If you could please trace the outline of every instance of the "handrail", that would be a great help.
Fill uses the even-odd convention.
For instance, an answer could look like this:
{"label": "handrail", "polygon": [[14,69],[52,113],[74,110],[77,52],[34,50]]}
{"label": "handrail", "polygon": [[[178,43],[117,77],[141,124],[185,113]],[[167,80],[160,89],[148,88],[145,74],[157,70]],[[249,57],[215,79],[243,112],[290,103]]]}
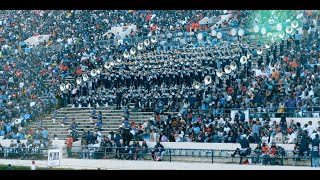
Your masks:
{"label": "handrail", "polygon": [[[174,161],[176,157],[186,157],[211,158],[211,163],[214,163],[214,159],[222,159],[231,158],[233,163],[233,159],[240,159],[241,162],[243,158],[252,159],[260,158],[264,164],[271,163],[275,161],[280,160],[280,164],[284,166],[284,160],[290,160],[297,161],[301,159],[306,160],[311,160],[310,152],[311,154],[311,150],[300,152],[293,150],[272,150],[264,151],[260,150],[248,149],[245,154],[241,153],[240,155],[240,149],[233,150],[219,149],[204,149],[182,148],[163,148],[161,152],[166,152],[161,155],[168,158],[170,162]],[[101,159],[106,158],[110,159],[112,155],[115,155],[115,158],[124,158],[128,160],[130,159],[132,160],[136,159],[140,156],[152,155],[153,157],[155,150],[158,148],[142,148],[140,147],[137,151],[136,147],[117,147],[113,144],[112,146],[86,149],[88,147],[78,146],[73,146],[71,149],[72,156],[74,158],[78,158]],[[268,151],[267,155],[273,153],[275,156],[263,155]],[[79,150],[76,152],[72,151],[75,147]],[[202,161],[196,158],[195,161]],[[64,153],[65,156],[68,153]]]}
{"label": "handrail", "polygon": [[[225,112],[228,111],[244,111],[249,110],[249,116],[269,114],[271,114],[276,115],[274,114],[279,114],[279,118],[282,115],[290,116],[307,117],[311,117],[315,113],[319,113],[318,117],[320,117],[320,110],[320,106],[300,107],[302,106],[298,107],[287,107],[283,108],[279,107],[267,108],[262,107],[246,108],[223,108],[203,109],[192,109],[192,111],[199,115],[202,114],[206,114],[210,113],[223,115],[228,114],[230,114]],[[183,110],[184,110],[182,114],[186,114],[186,110],[185,108],[181,108],[180,113],[182,109]],[[279,109],[284,109],[284,112],[278,112]],[[313,110],[314,108],[318,108],[319,110]],[[258,110],[263,110],[263,112],[259,112]],[[167,114],[171,112],[166,112]]]}
{"label": "handrail", "polygon": [[30,147],[32,148],[22,147],[0,147],[0,158],[11,159],[45,159],[47,155],[49,149],[47,148],[38,148]]}

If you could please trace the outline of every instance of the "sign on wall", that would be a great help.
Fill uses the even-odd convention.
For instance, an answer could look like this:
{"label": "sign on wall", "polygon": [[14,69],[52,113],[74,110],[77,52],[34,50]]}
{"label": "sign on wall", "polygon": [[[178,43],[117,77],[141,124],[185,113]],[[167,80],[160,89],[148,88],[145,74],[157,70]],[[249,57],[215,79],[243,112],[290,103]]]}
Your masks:
{"label": "sign on wall", "polygon": [[59,149],[49,149],[48,152],[48,162],[47,166],[51,167],[56,166],[60,166],[60,162],[62,155],[61,150]]}

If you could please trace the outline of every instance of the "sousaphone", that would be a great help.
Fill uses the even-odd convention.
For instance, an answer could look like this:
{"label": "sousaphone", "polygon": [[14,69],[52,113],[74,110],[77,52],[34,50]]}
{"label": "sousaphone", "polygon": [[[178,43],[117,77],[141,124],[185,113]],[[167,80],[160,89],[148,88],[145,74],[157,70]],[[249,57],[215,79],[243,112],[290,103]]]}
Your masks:
{"label": "sousaphone", "polygon": [[246,56],[242,56],[240,59],[240,63],[242,64],[246,64],[247,62],[247,57]]}
{"label": "sousaphone", "polygon": [[220,77],[224,74],[223,73],[222,69],[218,69],[216,73],[217,76]]}
{"label": "sousaphone", "polygon": [[204,82],[207,86],[208,85],[212,83],[212,77],[208,75],[204,78]]}

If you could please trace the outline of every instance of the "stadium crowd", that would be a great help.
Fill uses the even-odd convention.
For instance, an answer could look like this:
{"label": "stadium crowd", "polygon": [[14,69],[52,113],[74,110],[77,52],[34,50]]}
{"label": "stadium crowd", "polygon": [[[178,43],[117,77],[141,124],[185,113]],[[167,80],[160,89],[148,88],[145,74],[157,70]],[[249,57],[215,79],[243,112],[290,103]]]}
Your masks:
{"label": "stadium crowd", "polygon": [[[179,11],[179,14],[175,11],[58,11],[22,11],[2,11],[0,24],[1,28],[1,68],[1,88],[0,92],[1,96],[1,137],[10,138],[10,132],[18,133],[17,129],[21,129],[25,135],[27,130],[22,128],[29,122],[54,111],[54,107],[59,108],[67,105],[71,101],[63,101],[68,95],[60,92],[59,87],[66,77],[75,77],[82,72],[81,68],[90,70],[96,64],[81,58],[94,55],[96,62],[100,63],[111,59],[123,49],[126,44],[118,44],[107,41],[110,52],[98,45],[95,45],[95,40],[103,40],[103,38],[92,38],[101,35],[113,26],[132,24],[134,21],[137,26],[137,32],[131,33],[137,36],[143,36],[142,30],[148,34],[153,32],[161,36],[170,36],[167,38],[172,38],[172,33],[185,32],[191,29],[201,28],[197,22],[209,13],[216,17],[226,12],[220,11]],[[21,43],[25,39],[33,35],[42,35],[45,34],[51,34],[49,41],[34,47]],[[241,17],[246,15],[250,11],[235,11],[232,22],[237,22]],[[117,37],[113,33],[113,37],[109,36],[104,36],[116,42]],[[158,31],[155,32],[154,26],[149,26],[153,24],[158,26]],[[23,51],[26,47],[32,49],[28,52]]]}
{"label": "stadium crowd", "polygon": [[[296,32],[285,40],[279,41],[266,50],[266,56],[259,55],[258,50],[262,47],[252,48],[249,39],[230,36],[230,27],[245,27],[250,20],[250,11],[213,11],[51,11],[26,11],[2,11],[0,25],[1,65],[4,69],[0,71],[1,119],[0,136],[9,139],[43,139],[47,141],[48,135],[40,121],[37,131],[27,127],[28,123],[57,109],[70,105],[76,107],[96,107],[116,104],[117,108],[126,107],[133,102],[136,109],[155,112],[154,118],[143,124],[136,125],[129,117],[125,117],[120,132],[126,145],[131,139],[126,137],[133,136],[140,140],[149,135],[149,140],[164,142],[239,142],[242,136],[246,135],[251,143],[297,143],[298,136],[305,136],[312,139],[320,130],[318,125],[293,123],[289,125],[283,121],[290,117],[319,117],[319,90],[318,85],[319,75],[319,34],[315,21],[319,15],[310,16],[306,11],[303,18],[303,34]],[[137,40],[142,40],[155,35],[158,40],[132,58],[124,59],[121,54],[137,46]],[[230,14],[229,19],[216,24],[214,28],[217,32],[221,31],[223,38],[219,39],[211,34],[210,24],[200,25],[198,21],[207,16],[213,16],[217,23],[221,14]],[[119,34],[106,33],[112,26],[126,26],[135,24],[138,30],[132,32],[119,43],[121,38]],[[24,39],[41,34],[51,34],[50,40],[36,47],[21,43]],[[88,80],[79,84],[73,83],[68,91],[60,92],[60,85],[69,79],[81,77],[86,73],[90,74]],[[215,70],[226,66],[232,62],[236,62],[238,69],[221,78],[217,77]],[[93,136],[83,133],[81,138],[92,144],[103,140],[98,130]],[[251,108],[251,115],[248,120],[243,119],[244,112],[241,110],[231,119],[231,109],[245,109]],[[198,88],[194,84],[195,80],[202,83],[207,75],[215,82],[208,85],[200,84]],[[100,69],[102,73],[94,77],[90,76],[91,69]],[[242,55],[249,57],[247,64],[240,64],[239,59]],[[284,119],[278,124],[270,121],[270,117],[280,117]],[[161,114],[166,111],[179,112],[166,117]],[[202,32],[203,38],[199,41],[196,32]],[[31,48],[30,53],[22,50],[26,47]],[[252,65],[257,58],[258,69]],[[185,36],[186,44],[179,41]],[[106,40],[103,46],[97,41]],[[111,67],[106,68],[105,64],[109,65],[114,62]],[[245,36],[250,32],[245,31]]]}

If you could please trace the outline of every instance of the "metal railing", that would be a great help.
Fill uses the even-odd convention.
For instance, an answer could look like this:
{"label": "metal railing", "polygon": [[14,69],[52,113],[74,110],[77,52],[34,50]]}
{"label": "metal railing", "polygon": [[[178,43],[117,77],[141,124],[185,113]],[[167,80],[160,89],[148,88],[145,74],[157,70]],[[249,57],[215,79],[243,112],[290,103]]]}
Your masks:
{"label": "metal railing", "polygon": [[[300,165],[304,166],[309,165],[309,160],[311,160],[310,151],[305,151],[301,153],[297,152],[293,150],[278,150],[274,151],[266,150],[268,151],[256,150],[248,150],[244,153],[240,152],[240,149],[235,150],[207,149],[198,149],[176,148],[165,148],[160,150],[153,148],[149,148],[137,149],[134,147],[117,147],[113,145],[109,147],[89,148],[85,147],[73,146],[70,151],[69,158],[90,159],[114,159],[137,160],[157,160],[160,156],[162,161],[167,161],[171,162],[176,161],[200,162],[223,163],[235,163],[248,161],[252,164],[288,165]],[[78,149],[78,151],[72,150],[73,149]],[[68,153],[64,153],[65,157]]]}
{"label": "metal railing", "polygon": [[43,160],[47,158],[48,152],[48,148],[26,148],[18,147],[20,148],[14,147],[0,147],[0,160],[1,158],[8,159],[36,159],[40,160],[41,159]]}
{"label": "metal railing", "polygon": [[[223,116],[231,114],[231,111],[244,112],[248,110],[249,112],[249,117],[254,118],[260,118],[267,117],[267,116],[271,118],[279,118],[283,115],[287,117],[299,117],[301,118],[306,117],[311,118],[309,117],[319,118],[320,116],[320,107],[318,106],[312,106],[308,107],[294,107],[290,108],[288,107],[284,108],[284,112],[278,112],[278,110],[283,108],[257,108],[259,107],[251,108],[230,108],[232,109],[226,108],[204,109],[192,109],[192,113],[193,112],[197,115],[202,115],[209,114],[218,115],[223,117]],[[187,109],[181,109],[180,112],[184,115],[188,114],[187,113]],[[177,112],[173,112],[167,111],[166,114],[171,113],[175,113]],[[240,113],[238,113],[239,115],[240,117]],[[260,111],[263,110],[263,112]]]}

